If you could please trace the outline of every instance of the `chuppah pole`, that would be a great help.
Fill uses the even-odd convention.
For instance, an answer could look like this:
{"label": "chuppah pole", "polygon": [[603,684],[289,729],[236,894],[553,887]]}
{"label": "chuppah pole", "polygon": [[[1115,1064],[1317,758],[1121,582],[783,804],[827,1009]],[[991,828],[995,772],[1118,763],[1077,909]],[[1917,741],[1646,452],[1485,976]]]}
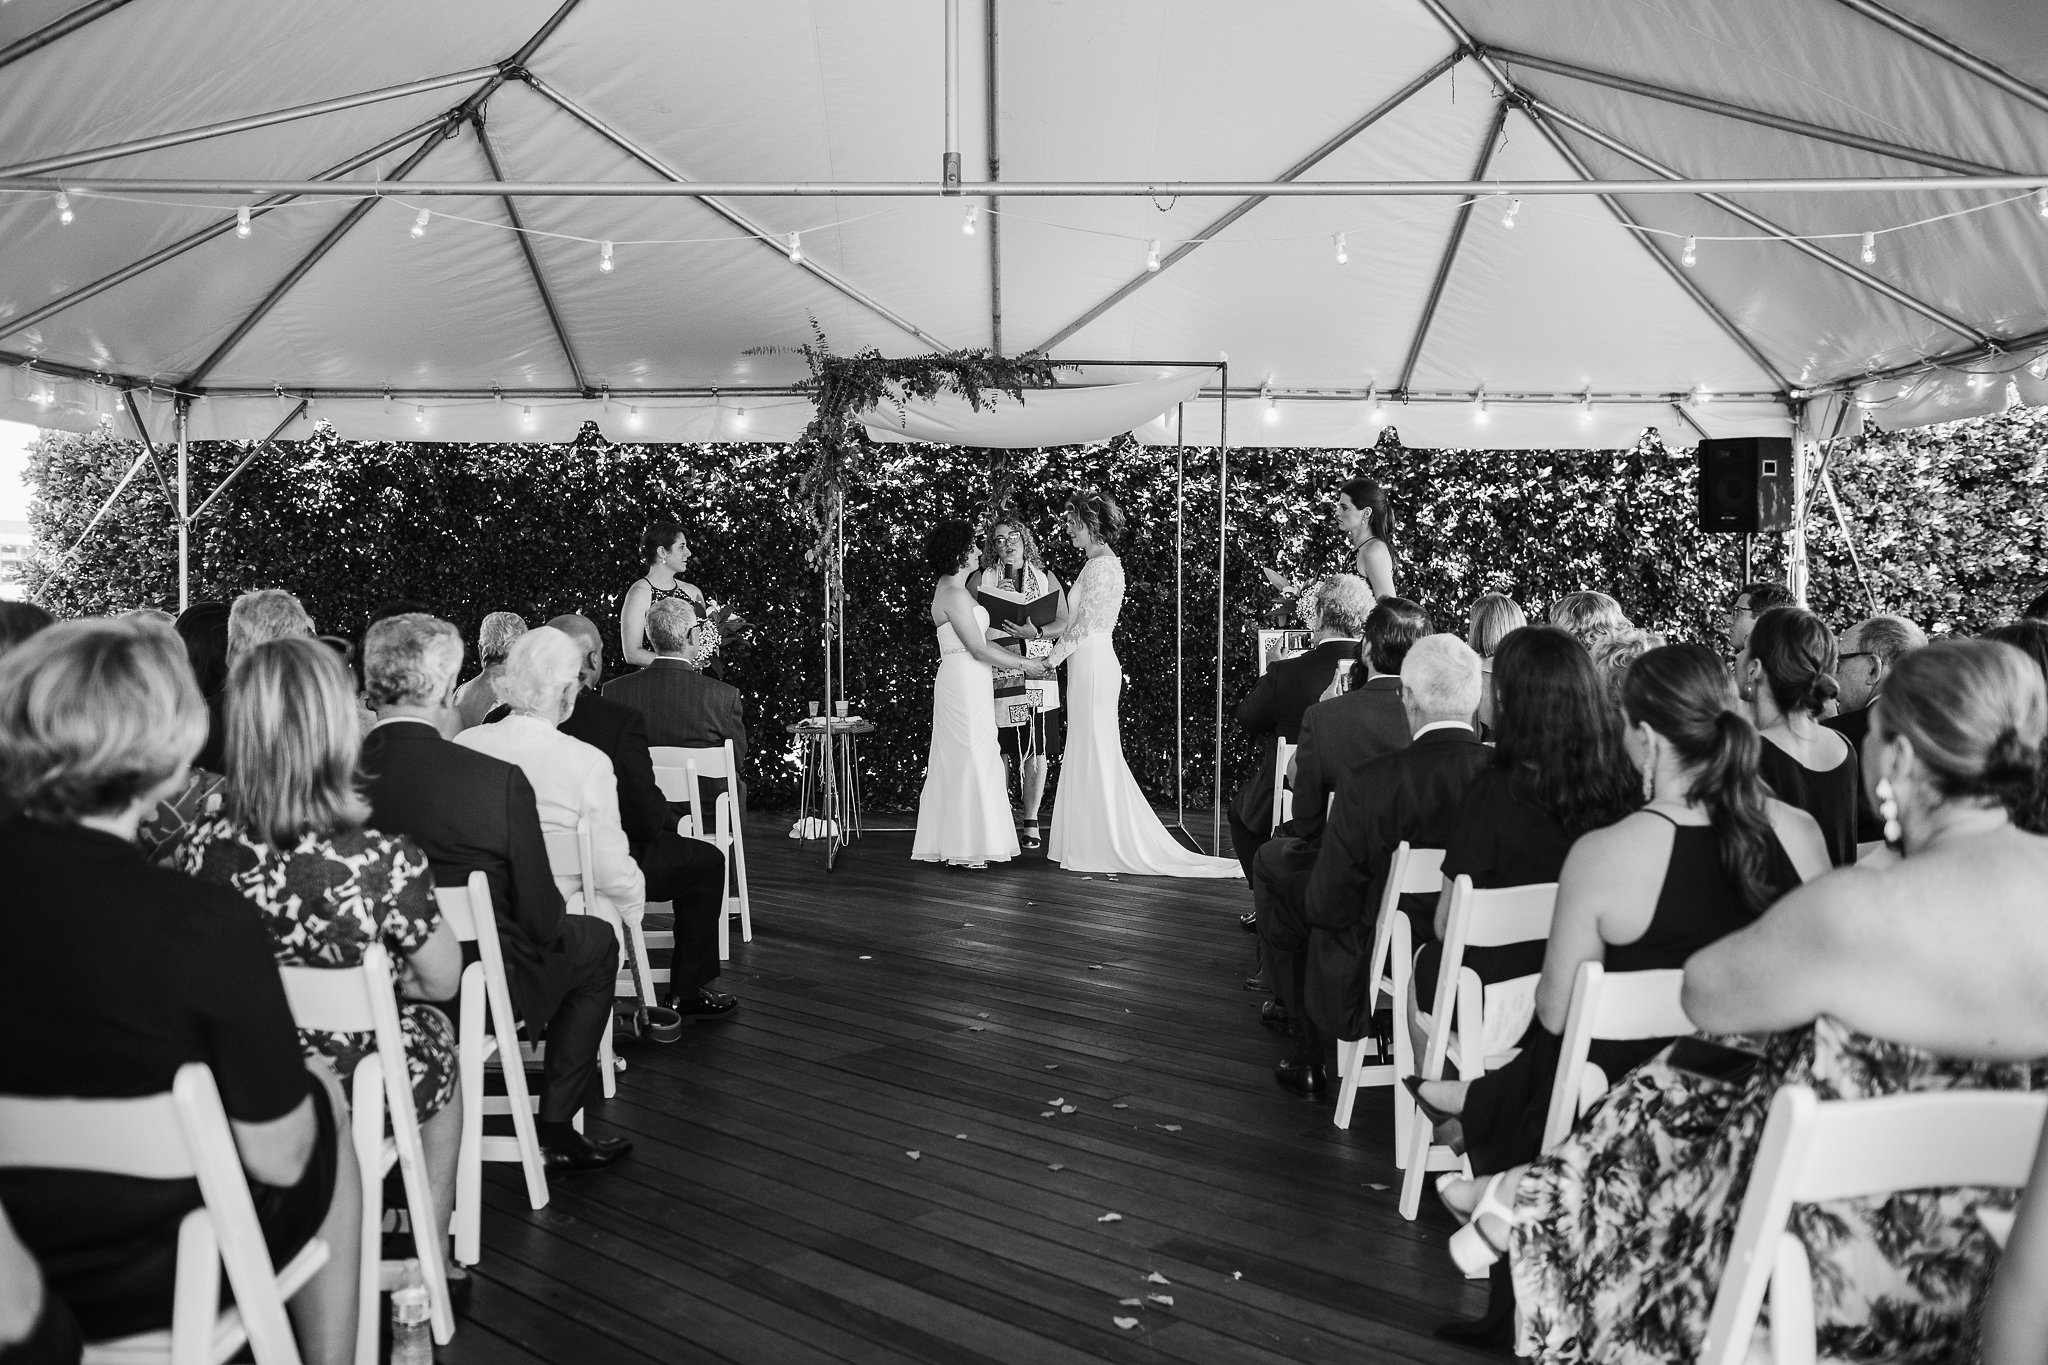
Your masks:
{"label": "chuppah pole", "polygon": [[188,433],[189,399],[181,396],[177,401],[175,409],[177,444],[177,500],[179,609],[181,616],[190,604],[189,555],[190,522],[188,515],[189,491],[189,462]]}
{"label": "chuppah pole", "polygon": [[1227,358],[1220,363],[1221,391],[1219,402],[1219,423],[1218,532],[1215,689],[1214,704],[1214,753],[1212,763],[1212,851],[1220,854],[1222,825],[1222,789],[1224,726],[1224,683],[1225,605],[1227,563],[1228,403],[1230,390]]}
{"label": "chuppah pole", "polygon": [[1184,601],[1184,502],[1185,402],[1176,405],[1176,467],[1175,530],[1176,567],[1175,606],[1176,628],[1174,637],[1176,694],[1174,711],[1176,730],[1175,759],[1176,807],[1176,825],[1184,835],[1187,831],[1185,798],[1184,655],[1185,608]]}

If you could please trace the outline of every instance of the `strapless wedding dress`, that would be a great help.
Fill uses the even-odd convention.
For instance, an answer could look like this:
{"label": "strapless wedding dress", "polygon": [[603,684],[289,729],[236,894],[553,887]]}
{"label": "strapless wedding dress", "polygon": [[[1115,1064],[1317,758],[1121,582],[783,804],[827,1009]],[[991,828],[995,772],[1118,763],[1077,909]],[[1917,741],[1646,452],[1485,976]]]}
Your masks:
{"label": "strapless wedding dress", "polygon": [[[961,864],[1007,861],[1020,855],[995,724],[993,670],[968,653],[948,620],[936,628],[941,657],[934,684],[932,726],[926,779],[920,797],[912,860]],[[977,629],[986,632],[989,616],[979,604],[973,608]]]}

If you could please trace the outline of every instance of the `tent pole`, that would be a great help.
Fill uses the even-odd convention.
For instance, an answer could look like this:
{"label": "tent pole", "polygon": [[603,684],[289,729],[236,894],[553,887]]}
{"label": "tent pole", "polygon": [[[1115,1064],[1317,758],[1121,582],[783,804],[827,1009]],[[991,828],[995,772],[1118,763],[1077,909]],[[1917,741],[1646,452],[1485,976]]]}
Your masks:
{"label": "tent pole", "polygon": [[1808,602],[1808,570],[1806,524],[1809,507],[1812,439],[1807,425],[1810,411],[1809,400],[1800,400],[1796,406],[1793,448],[1793,481],[1792,522],[1788,558],[1788,586],[1799,603],[1803,606]]}
{"label": "tent pole", "polygon": [[1219,363],[1221,374],[1221,391],[1219,407],[1218,549],[1217,568],[1215,695],[1214,700],[1214,750],[1212,762],[1212,838],[1209,852],[1220,854],[1222,833],[1225,657],[1225,615],[1227,560],[1228,402],[1229,398],[1228,361]]}
{"label": "tent pole", "polygon": [[65,553],[61,560],[68,560],[75,556],[82,545],[98,526],[107,513],[150,457],[145,441],[145,449],[134,458],[113,489],[103,501],[77,539]]}
{"label": "tent pole", "polygon": [[1865,570],[1836,492],[1831,471],[1823,470],[1821,476],[1820,483],[1828,498],[1833,514],[1859,580],[1869,602],[1872,616],[1880,614],[1881,610],[1877,596]]}
{"label": "tent pole", "polygon": [[941,183],[956,194],[962,181],[959,139],[959,0],[944,0],[944,148],[942,156]]}
{"label": "tent pole", "polygon": [[[591,389],[544,273],[531,237],[525,229],[515,200],[510,196],[501,196],[501,201],[532,280],[575,384],[588,395]],[[494,146],[489,137],[480,110],[471,119],[493,180],[504,181],[503,170]]]}
{"label": "tent pole", "polygon": [[1927,51],[1949,62],[2042,111],[2048,111],[2048,93],[2013,76],[1993,64],[1886,9],[1870,0],[1837,0],[1842,4]]}
{"label": "tent pole", "polygon": [[[1470,220],[1475,200],[1468,198],[1457,209],[1440,261],[1414,332],[1399,378],[1398,390],[1404,394],[1410,386],[1436,312]],[[1509,106],[1508,100],[1504,98],[1499,101],[1487,128],[1471,177],[1475,182],[1482,178],[1501,134]]]}
{"label": "tent pole", "polygon": [[165,475],[154,443],[150,436],[134,398],[134,389],[124,387],[122,395],[126,410],[150,460],[151,465],[168,505],[175,506],[175,499],[168,480]]}
{"label": "tent pole", "polygon": [[177,439],[177,496],[179,611],[181,615],[190,606],[190,572],[189,543],[190,521],[187,515],[189,496],[189,399],[182,396],[176,401],[175,424]]}
{"label": "tent pole", "polygon": [[1174,710],[1176,725],[1175,768],[1177,826],[1186,832],[1185,765],[1184,633],[1185,629],[1184,510],[1185,403],[1176,404],[1175,562],[1176,574],[1175,599],[1175,660],[1176,704]]}
{"label": "tent pole", "polygon": [[264,437],[252,449],[185,519],[189,523],[196,523],[208,509],[284,430],[306,413],[311,399],[301,399],[295,407]]}
{"label": "tent pole", "polygon": [[[986,0],[986,57],[988,180],[992,184],[1000,179],[998,0]],[[990,274],[991,350],[998,355],[1002,355],[1002,291],[1000,198],[992,194],[987,200]]]}
{"label": "tent pole", "polygon": [[94,0],[30,33],[0,50],[0,69],[42,48],[122,7],[129,0]]}

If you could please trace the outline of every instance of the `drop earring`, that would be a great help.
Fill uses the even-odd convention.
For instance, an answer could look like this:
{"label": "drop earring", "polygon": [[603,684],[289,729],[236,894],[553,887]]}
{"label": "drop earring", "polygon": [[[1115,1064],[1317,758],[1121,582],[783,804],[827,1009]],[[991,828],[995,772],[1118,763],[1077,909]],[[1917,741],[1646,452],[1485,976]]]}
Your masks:
{"label": "drop earring", "polygon": [[1654,752],[1646,752],[1642,772],[1642,788],[1644,801],[1647,804],[1655,800],[1655,783]]}
{"label": "drop earring", "polygon": [[1883,836],[1887,844],[1896,848],[1902,844],[1902,828],[1899,817],[1899,805],[1896,793],[1888,777],[1879,779],[1875,787],[1875,792],[1879,813],[1883,822]]}

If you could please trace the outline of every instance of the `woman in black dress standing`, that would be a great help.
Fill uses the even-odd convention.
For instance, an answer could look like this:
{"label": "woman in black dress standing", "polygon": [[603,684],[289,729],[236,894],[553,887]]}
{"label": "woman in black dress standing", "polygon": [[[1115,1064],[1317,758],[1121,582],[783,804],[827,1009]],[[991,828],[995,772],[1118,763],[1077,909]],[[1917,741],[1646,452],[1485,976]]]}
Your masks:
{"label": "woman in black dress standing", "polygon": [[1844,738],[1818,721],[1826,703],[1836,695],[1837,642],[1817,615],[1795,605],[1770,608],[1759,617],[1736,662],[1737,685],[1763,740],[1759,772],[1777,799],[1807,811],[1820,826],[1832,865],[1841,866],[1856,862],[1860,778],[1856,751]]}
{"label": "woman in black dress standing", "polygon": [[[1067,600],[1061,581],[1044,567],[1033,535],[1021,520],[1005,519],[992,525],[983,555],[983,567],[968,580],[969,591],[990,616],[990,641],[1021,656],[1045,658],[1067,621]],[[995,676],[995,708],[999,742],[1006,766],[1016,769],[1022,812],[1021,847],[1032,850],[1043,846],[1039,818],[1050,756],[1064,745],[1057,674],[1031,680],[1020,670],[998,670]]]}

